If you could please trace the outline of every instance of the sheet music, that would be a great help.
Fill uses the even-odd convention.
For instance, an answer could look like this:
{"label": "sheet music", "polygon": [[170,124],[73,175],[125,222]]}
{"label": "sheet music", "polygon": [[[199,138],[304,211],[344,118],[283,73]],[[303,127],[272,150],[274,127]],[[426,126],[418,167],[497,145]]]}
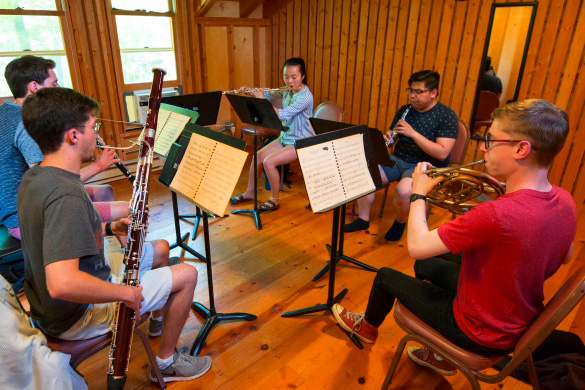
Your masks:
{"label": "sheet music", "polygon": [[297,151],[312,208],[316,212],[323,211],[344,203],[350,200],[375,190],[375,186],[369,172],[363,145],[363,134],[357,134],[351,136],[299,149]]}
{"label": "sheet music", "polygon": [[247,157],[247,152],[238,149],[218,142],[206,171],[205,175],[194,200],[204,208],[218,215],[223,216],[226,210],[231,196],[234,190]]}
{"label": "sheet music", "polygon": [[199,134],[193,133],[182,160],[170,186],[175,191],[199,206],[218,215],[224,216],[231,195],[236,185],[247,157],[248,153],[220,142],[215,141]]}
{"label": "sheet music", "polygon": [[194,199],[200,186],[202,180],[207,166],[215,148],[216,142],[210,139],[197,134],[193,134],[174,178],[170,185],[171,189],[181,194],[188,199]]}
{"label": "sheet music", "polygon": [[339,171],[347,199],[353,198],[361,194],[374,190],[375,186],[371,177],[367,164],[363,143],[363,134],[358,134],[353,136],[338,139],[334,141],[334,150],[339,168]]}
{"label": "sheet music", "polygon": [[154,152],[165,157],[167,155],[171,147],[172,143],[176,141],[186,124],[192,119],[188,116],[162,109],[160,108],[157,123],[157,128],[154,148]]}

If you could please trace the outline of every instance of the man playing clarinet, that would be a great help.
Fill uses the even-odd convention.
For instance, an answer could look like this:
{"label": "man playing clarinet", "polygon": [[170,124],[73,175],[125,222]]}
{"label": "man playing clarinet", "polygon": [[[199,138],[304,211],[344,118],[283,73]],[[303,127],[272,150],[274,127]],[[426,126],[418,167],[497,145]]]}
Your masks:
{"label": "man playing clarinet", "polygon": [[[383,183],[398,181],[394,192],[393,203],[396,215],[395,221],[385,236],[386,240],[397,241],[402,237],[409,211],[409,198],[412,192],[412,175],[417,163],[427,161],[438,167],[443,167],[449,165],[449,157],[458,135],[458,120],[456,114],[448,107],[437,101],[440,76],[437,72],[425,70],[412,74],[408,81],[409,88],[407,88],[410,104],[403,106],[397,111],[390,127],[398,136],[397,143],[390,158],[396,163],[394,167],[379,166]],[[359,218],[345,226],[345,232],[351,232],[368,229],[370,210],[375,197],[374,193],[358,199],[359,213]],[[387,135],[390,141],[392,135],[390,131]]]}
{"label": "man playing clarinet", "polygon": [[[96,118],[100,105],[90,98],[72,90],[63,88],[45,88],[28,97],[23,104],[22,116],[25,127],[44,155],[43,161],[26,172],[19,188],[17,207],[26,272],[25,291],[31,306],[31,317],[36,326],[48,335],[68,340],[77,340],[95,337],[111,331],[115,322],[116,306],[120,301],[138,313],[152,312],[151,320],[160,323],[161,342],[156,360],[166,382],[196,379],[211,368],[211,357],[195,357],[175,351],[177,341],[190,311],[197,279],[197,269],[187,264],[168,266],[169,244],[163,240],[146,243],[143,248],[139,274],[140,286],[119,285],[104,257],[104,235],[126,235],[130,219],[125,219],[103,224],[80,179],[81,164],[90,160],[96,147]],[[150,380],[157,381],[152,371]]]}

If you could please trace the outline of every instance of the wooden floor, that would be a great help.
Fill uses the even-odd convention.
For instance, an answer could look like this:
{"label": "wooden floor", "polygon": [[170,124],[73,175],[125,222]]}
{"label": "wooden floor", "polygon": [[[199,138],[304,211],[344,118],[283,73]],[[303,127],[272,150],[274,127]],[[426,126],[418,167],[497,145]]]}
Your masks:
{"label": "wooden floor", "polygon": [[[192,382],[174,383],[168,387],[174,389],[379,389],[403,332],[390,315],[381,327],[377,344],[358,350],[338,327],[329,312],[288,319],[280,317],[283,312],[326,302],[327,278],[311,283],[311,278],[324,266],[329,256],[324,245],[330,241],[332,212],[316,216],[305,208],[308,202],[299,167],[293,164],[294,171],[292,189],[287,189],[281,196],[282,207],[278,211],[262,215],[263,230],[256,230],[251,217],[238,215],[210,221],[211,246],[216,307],[219,312],[243,311],[258,315],[257,321],[224,323],[213,330],[201,353],[213,357],[213,366],[206,375]],[[390,199],[382,219],[377,218],[382,194],[378,194],[373,210],[371,227],[368,231],[346,234],[345,254],[376,267],[391,267],[412,275],[413,259],[408,256],[405,237],[397,243],[389,243],[382,237],[394,219]],[[391,389],[465,389],[470,388],[462,374],[444,378],[428,369],[418,367],[404,355],[400,362]],[[175,242],[170,191],[153,180],[150,195],[151,215],[148,239],[166,239],[171,243]],[[364,311],[374,274],[342,263],[337,272],[336,291],[346,288],[350,290],[342,303],[351,310]],[[155,388],[148,379],[149,365],[142,346],[136,336],[133,343],[127,389]],[[108,350],[104,350],[82,364],[78,369],[85,377],[91,389],[105,389]],[[194,300],[208,305],[207,272],[203,263],[175,249],[170,254],[192,262],[200,273]],[[202,320],[192,313],[179,340],[178,348],[189,348],[202,326]],[[546,290],[548,298],[575,265],[566,265],[547,283]],[[508,378],[500,385],[482,385],[486,389],[527,389],[531,387]],[[435,208],[429,219],[430,227],[436,227],[451,218],[448,214]],[[129,199],[131,189],[125,180],[113,184],[120,199]],[[182,214],[194,212],[194,205],[181,199],[178,205]],[[203,241],[200,234],[195,241],[188,240],[189,245],[203,253]],[[581,222],[576,253],[583,245],[584,230]],[[575,317],[575,312],[561,325],[565,330],[570,328]],[[258,197],[264,201],[270,194],[262,189]],[[184,222],[180,224],[184,232],[192,230],[190,225]],[[241,192],[246,184],[241,180],[236,189]],[[151,339],[155,352],[158,347],[158,339]]]}

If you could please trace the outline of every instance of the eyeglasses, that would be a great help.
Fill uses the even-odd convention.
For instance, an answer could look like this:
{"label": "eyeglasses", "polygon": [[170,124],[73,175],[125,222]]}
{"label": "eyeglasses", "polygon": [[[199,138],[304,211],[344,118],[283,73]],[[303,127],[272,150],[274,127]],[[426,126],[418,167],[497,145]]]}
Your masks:
{"label": "eyeglasses", "polygon": [[[484,136],[480,136],[476,134],[475,134],[471,136],[471,139],[478,141],[483,141],[486,150],[489,150],[493,143],[498,142],[511,143],[515,143],[524,141],[529,142],[525,140],[503,140],[495,139],[491,138],[491,134],[488,134]],[[532,145],[530,145],[531,149],[532,150],[536,151],[537,149]]]}
{"label": "eyeglasses", "polygon": [[[101,129],[101,123],[99,122],[95,122],[91,127],[94,133],[95,134],[99,134],[99,133]],[[81,128],[85,129],[86,126],[78,126],[80,127],[76,127],[74,128],[79,129]]]}
{"label": "eyeglasses", "polygon": [[431,91],[427,89],[425,90],[418,89],[406,88],[406,92],[409,94],[411,94],[411,92],[414,96],[418,96],[425,92]]}

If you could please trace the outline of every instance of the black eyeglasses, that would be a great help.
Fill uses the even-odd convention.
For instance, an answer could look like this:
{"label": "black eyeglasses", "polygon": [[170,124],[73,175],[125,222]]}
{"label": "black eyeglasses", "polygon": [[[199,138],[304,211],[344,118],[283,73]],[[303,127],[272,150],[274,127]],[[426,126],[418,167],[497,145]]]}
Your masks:
{"label": "black eyeglasses", "polygon": [[406,88],[406,92],[409,94],[413,93],[416,97],[417,96],[425,92],[431,91],[427,89],[425,90],[418,89]]}
{"label": "black eyeglasses", "polygon": [[[476,135],[478,134],[472,134],[471,139],[478,141],[483,141],[486,150],[489,150],[491,145],[496,142],[513,143],[521,142],[524,141],[528,142],[530,141],[522,140],[503,140],[495,139],[491,138],[491,134],[488,134],[484,136]],[[531,144],[530,146],[532,150],[536,151],[537,149]]]}

